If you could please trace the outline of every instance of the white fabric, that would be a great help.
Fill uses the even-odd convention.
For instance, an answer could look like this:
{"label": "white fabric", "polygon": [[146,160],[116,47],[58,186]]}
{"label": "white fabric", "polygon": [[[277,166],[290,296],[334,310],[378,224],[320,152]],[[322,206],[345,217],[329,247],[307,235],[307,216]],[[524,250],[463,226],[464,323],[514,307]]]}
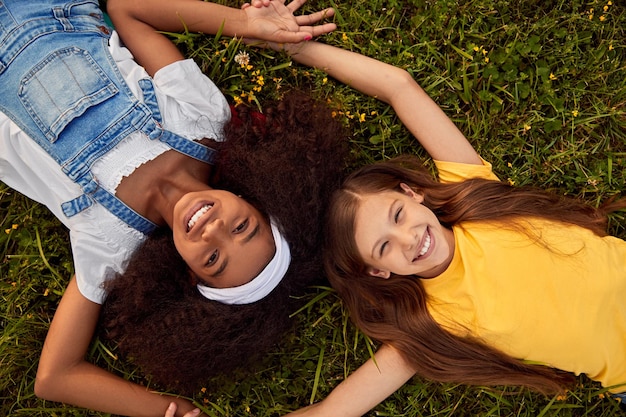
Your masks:
{"label": "white fabric", "polygon": [[240,286],[228,288],[214,288],[199,284],[197,287],[199,291],[205,298],[227,304],[248,304],[260,300],[269,294],[281,281],[288,269],[291,261],[290,250],[288,244],[272,220],[271,227],[276,248],[275,254],[272,259],[259,275],[247,283]]}
{"label": "white fabric", "polygon": [[[57,218],[69,229],[78,286],[83,296],[96,303],[101,303],[105,296],[102,286],[103,281],[124,270],[127,261],[136,247],[144,240],[145,236],[126,225],[100,205],[95,205],[71,218],[65,217],[60,208],[61,204],[82,194],[81,189],[63,174],[57,163],[5,115],[0,112],[0,180],[32,199],[46,205]],[[231,116],[227,102],[219,90],[200,70],[192,60],[183,60],[160,69],[154,76],[155,89],[165,128],[190,139],[211,138],[223,141],[222,129]],[[115,151],[93,166],[99,183],[113,192],[124,176],[134,171],[139,165],[155,158],[169,148],[157,141],[151,141],[138,133],[127,137]],[[117,33],[113,33],[109,43],[110,51],[128,85],[138,98],[143,97],[137,81],[148,76],[144,69],[136,63],[128,50],[122,46]]]}

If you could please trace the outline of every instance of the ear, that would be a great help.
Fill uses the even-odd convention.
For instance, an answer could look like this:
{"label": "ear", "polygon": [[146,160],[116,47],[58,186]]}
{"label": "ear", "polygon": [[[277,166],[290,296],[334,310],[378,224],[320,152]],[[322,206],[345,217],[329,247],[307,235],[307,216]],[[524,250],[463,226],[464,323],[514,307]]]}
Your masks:
{"label": "ear", "polygon": [[405,183],[400,183],[400,186],[404,193],[418,202],[418,203],[422,203],[424,201],[424,197],[422,193],[418,193],[413,190],[410,186]]}
{"label": "ear", "polygon": [[367,269],[367,273],[372,276],[382,278],[387,280],[390,276],[390,271],[378,269],[379,268],[368,267]]}

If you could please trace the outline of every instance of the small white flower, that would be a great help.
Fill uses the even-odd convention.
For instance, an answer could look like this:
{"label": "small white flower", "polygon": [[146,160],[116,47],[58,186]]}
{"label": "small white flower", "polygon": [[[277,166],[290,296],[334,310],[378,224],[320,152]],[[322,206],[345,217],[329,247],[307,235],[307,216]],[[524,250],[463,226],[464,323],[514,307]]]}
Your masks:
{"label": "small white flower", "polygon": [[244,51],[240,51],[235,55],[234,60],[235,62],[241,66],[245,66],[249,64],[250,58],[248,53]]}

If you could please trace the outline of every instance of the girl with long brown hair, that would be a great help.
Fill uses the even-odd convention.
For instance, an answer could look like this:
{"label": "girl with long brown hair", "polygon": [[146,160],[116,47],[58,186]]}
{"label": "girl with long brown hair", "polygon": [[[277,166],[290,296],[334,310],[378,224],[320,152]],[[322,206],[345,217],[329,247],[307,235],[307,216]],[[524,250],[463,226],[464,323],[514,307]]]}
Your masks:
{"label": "girl with long brown hair", "polygon": [[626,208],[626,199],[615,200],[599,208],[533,188],[515,187],[500,181],[459,130],[405,71],[360,55],[312,42],[289,48],[295,60],[322,68],[334,77],[389,104],[433,159],[439,175],[436,180],[411,156],[367,166],[351,174],[335,194],[327,214],[325,265],[328,277],[350,311],[352,320],[366,335],[383,343],[375,356],[341,384],[324,401],[295,414],[310,415],[361,415],[389,395],[415,374],[439,381],[486,385],[519,385],[547,394],[563,392],[572,380],[571,373],[583,373],[616,394],[626,391],[626,241],[606,234],[608,213]]}

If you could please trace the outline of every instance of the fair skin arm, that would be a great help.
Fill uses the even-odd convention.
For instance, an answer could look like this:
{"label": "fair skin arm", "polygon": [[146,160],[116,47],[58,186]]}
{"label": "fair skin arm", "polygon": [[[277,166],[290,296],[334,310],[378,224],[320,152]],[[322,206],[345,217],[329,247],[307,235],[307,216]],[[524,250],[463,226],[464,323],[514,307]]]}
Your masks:
{"label": "fair skin arm", "polygon": [[305,416],[309,417],[322,416],[344,417],[361,416],[386,398],[398,389],[414,375],[415,371],[394,348],[384,345],[375,353],[375,360],[370,359],[334,389],[328,397],[323,401],[289,414],[287,416]]}
{"label": "fair skin arm", "polygon": [[232,8],[209,2],[194,0],[108,0],[107,10],[121,38],[139,63],[152,75],[161,68],[184,58],[176,46],[165,36],[156,31],[177,32],[185,31],[215,34],[221,30],[224,36],[238,36],[276,42],[301,42],[332,31],[337,27],[332,23],[316,25],[320,20],[333,14],[332,9],[306,15],[298,16],[293,15],[306,0],[295,0],[286,5],[284,0],[264,0],[255,7]]}
{"label": "fair skin arm", "polygon": [[[286,416],[315,417],[357,417],[364,414],[394,392],[410,379],[416,373],[413,369],[394,348],[384,345],[375,353],[375,359],[371,359],[364,363],[361,367],[335,388],[325,400],[289,414]],[[176,405],[172,404],[164,417],[175,417]],[[195,417],[194,412],[189,412],[183,417]]]}
{"label": "fair skin arm", "polygon": [[86,361],[85,356],[97,324],[100,306],[83,297],[79,291],[74,277],[65,292],[53,319],[43,347],[36,378],[35,389],[36,395],[47,400],[62,402],[115,414],[137,416],[163,416],[171,401],[176,401],[179,410],[178,417],[195,408],[189,401],[155,393],[143,387],[120,378]]}
{"label": "fair skin arm", "polygon": [[434,160],[473,164],[482,164],[478,155],[466,138],[440,108],[414,80],[407,71],[365,56],[325,44],[314,42],[306,42],[296,45],[288,45],[284,47],[297,62],[323,70],[339,81],[391,105],[402,122],[416,138]]}

